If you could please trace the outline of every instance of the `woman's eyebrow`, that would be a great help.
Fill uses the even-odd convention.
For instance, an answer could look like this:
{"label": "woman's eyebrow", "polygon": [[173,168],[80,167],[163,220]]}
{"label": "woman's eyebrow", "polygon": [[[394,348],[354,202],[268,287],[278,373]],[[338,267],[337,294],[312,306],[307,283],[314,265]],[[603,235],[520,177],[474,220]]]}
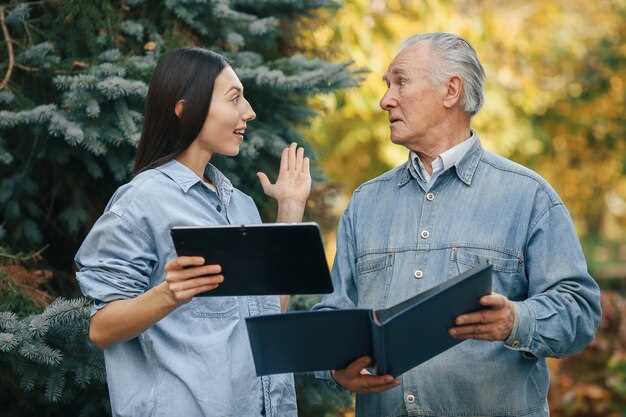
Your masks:
{"label": "woman's eyebrow", "polygon": [[226,95],[231,92],[230,91],[234,89],[235,90],[236,90],[240,93],[244,92],[243,91],[243,89],[239,87],[235,86],[231,86],[226,92],[224,95]]}

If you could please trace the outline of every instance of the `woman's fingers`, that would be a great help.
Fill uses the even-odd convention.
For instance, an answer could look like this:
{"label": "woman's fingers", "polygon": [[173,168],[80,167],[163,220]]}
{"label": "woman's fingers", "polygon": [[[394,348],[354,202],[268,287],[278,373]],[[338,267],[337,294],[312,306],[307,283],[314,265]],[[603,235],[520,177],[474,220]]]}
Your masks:
{"label": "woman's fingers", "polygon": [[296,157],[296,164],[295,169],[296,173],[300,173],[302,170],[303,161],[304,157],[304,148],[300,146],[297,150]]}
{"label": "woman's fingers", "polygon": [[188,290],[182,291],[176,293],[176,298],[181,301],[190,301],[194,297],[199,294],[216,289],[219,286],[216,284],[210,284],[212,285],[207,285]]}
{"label": "woman's fingers", "polygon": [[297,145],[294,141],[289,147],[289,160],[288,169],[291,170],[295,170],[296,168],[296,155]]}
{"label": "woman's fingers", "polygon": [[166,272],[180,270],[186,267],[193,266],[199,266],[203,265],[205,261],[202,257],[192,257],[182,256],[174,259],[168,262],[164,268]]}
{"label": "woman's fingers", "polygon": [[301,173],[304,174],[310,174],[310,161],[308,157],[305,157],[303,161]]}
{"label": "woman's fingers", "polygon": [[205,275],[210,275],[217,274],[221,272],[221,265],[206,265],[206,266],[186,268],[186,269],[173,271],[168,273],[166,278],[168,282],[175,282],[184,280]]}
{"label": "woman's fingers", "polygon": [[289,147],[285,147],[282,152],[281,154],[280,167],[280,172],[284,172],[288,170],[289,166]]}
{"label": "woman's fingers", "polygon": [[169,286],[170,290],[176,292],[183,291],[203,286],[221,284],[225,278],[221,275],[214,275],[212,276],[206,276],[170,283]]}
{"label": "woman's fingers", "polygon": [[[261,172],[257,172],[257,176],[260,182],[264,192],[266,195],[270,195],[272,185],[269,179],[265,173]],[[282,158],[281,160],[281,171],[282,169]]]}

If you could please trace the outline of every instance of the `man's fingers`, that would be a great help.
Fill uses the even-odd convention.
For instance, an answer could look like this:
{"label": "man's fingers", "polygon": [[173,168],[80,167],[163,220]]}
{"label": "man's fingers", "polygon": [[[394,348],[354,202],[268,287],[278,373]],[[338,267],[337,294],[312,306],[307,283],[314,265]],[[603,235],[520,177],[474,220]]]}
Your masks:
{"label": "man's fingers", "polygon": [[492,324],[486,325],[476,325],[457,327],[453,328],[449,330],[450,335],[456,338],[462,339],[466,339],[470,338],[472,339],[489,340],[501,340],[496,336],[500,333],[498,327]]}
{"label": "man's fingers", "polygon": [[178,257],[168,262],[164,268],[166,272],[180,270],[186,267],[191,266],[198,266],[203,265],[205,261],[202,257],[189,257],[181,256],[183,257]]}
{"label": "man's fingers", "polygon": [[360,375],[360,371],[367,366],[371,362],[371,358],[367,357],[368,356],[364,356],[357,359],[350,364],[345,368],[345,373],[353,377]]}
{"label": "man's fingers", "polygon": [[365,385],[369,388],[373,388],[387,385],[394,384],[396,380],[390,375],[375,376],[373,375],[365,375],[361,378],[363,378]]}
{"label": "man's fingers", "polygon": [[457,325],[480,324],[491,323],[496,321],[502,319],[502,315],[500,311],[489,310],[485,309],[474,313],[462,315],[455,320],[455,324]]}
{"label": "man's fingers", "polygon": [[382,385],[375,386],[368,389],[368,392],[383,392],[395,387],[399,385],[401,381],[395,380],[390,383],[389,383]]}
{"label": "man's fingers", "polygon": [[450,330],[450,334],[454,336],[476,335],[490,331],[491,326],[487,325],[467,325],[469,326],[455,327]]}
{"label": "man's fingers", "polygon": [[380,392],[385,391],[398,385],[399,381],[395,379],[390,375],[377,376],[369,375],[362,375],[356,385],[360,387],[359,391],[363,393],[376,392]]}
{"label": "man's fingers", "polygon": [[482,297],[480,300],[481,305],[490,307],[495,308],[502,308],[506,306],[507,298],[497,293],[493,293],[493,294]]}

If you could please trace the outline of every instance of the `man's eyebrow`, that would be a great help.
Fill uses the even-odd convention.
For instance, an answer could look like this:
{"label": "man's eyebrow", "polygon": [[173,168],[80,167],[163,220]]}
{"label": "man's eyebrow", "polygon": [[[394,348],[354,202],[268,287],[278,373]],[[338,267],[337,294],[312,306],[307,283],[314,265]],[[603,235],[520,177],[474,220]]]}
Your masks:
{"label": "man's eyebrow", "polygon": [[396,68],[393,68],[389,71],[382,77],[383,81],[388,82],[389,82],[389,74],[394,75],[406,75],[406,71],[404,69],[395,67]]}
{"label": "man's eyebrow", "polygon": [[226,92],[224,95],[226,95],[231,92],[230,91],[234,89],[235,90],[236,90],[240,93],[244,92],[243,91],[243,89],[239,87],[235,86],[231,86]]}
{"label": "man's eyebrow", "polygon": [[401,75],[405,75],[406,73],[406,71],[404,69],[395,67],[397,68],[393,68],[391,72],[395,75],[397,74]]}

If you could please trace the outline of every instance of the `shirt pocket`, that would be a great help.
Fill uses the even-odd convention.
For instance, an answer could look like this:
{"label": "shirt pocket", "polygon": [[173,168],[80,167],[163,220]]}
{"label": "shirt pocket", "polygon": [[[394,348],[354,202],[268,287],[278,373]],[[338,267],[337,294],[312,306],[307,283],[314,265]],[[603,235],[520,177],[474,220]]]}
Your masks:
{"label": "shirt pocket", "polygon": [[386,304],[393,271],[394,259],[394,254],[390,253],[382,254],[370,254],[362,256],[357,261],[356,265],[358,298],[358,306],[361,308],[383,308]]}
{"label": "shirt pocket", "polygon": [[192,316],[198,318],[227,319],[235,319],[239,318],[239,303],[238,298],[233,296],[217,297],[211,297],[206,296],[202,297],[196,297],[191,300],[191,308]]}
{"label": "shirt pocket", "polygon": [[464,272],[479,264],[483,264],[487,262],[492,265],[493,288],[494,292],[501,294],[512,300],[517,300],[526,298],[527,290],[527,283],[524,272],[523,258],[520,256],[511,255],[512,251],[488,248],[456,246],[452,248],[450,256],[450,277]]}

